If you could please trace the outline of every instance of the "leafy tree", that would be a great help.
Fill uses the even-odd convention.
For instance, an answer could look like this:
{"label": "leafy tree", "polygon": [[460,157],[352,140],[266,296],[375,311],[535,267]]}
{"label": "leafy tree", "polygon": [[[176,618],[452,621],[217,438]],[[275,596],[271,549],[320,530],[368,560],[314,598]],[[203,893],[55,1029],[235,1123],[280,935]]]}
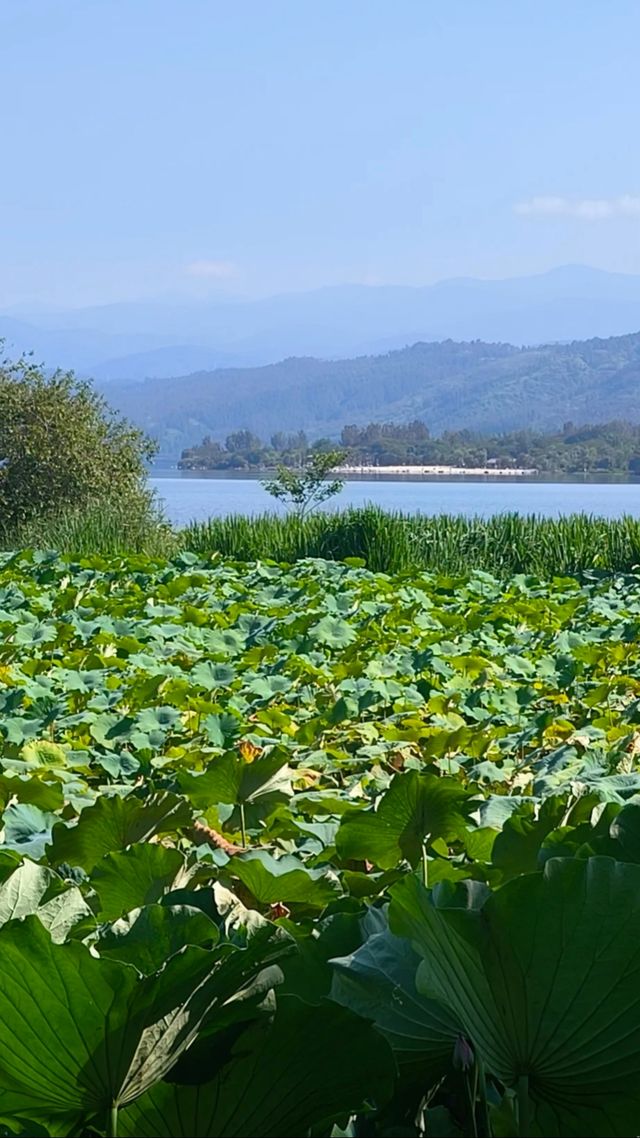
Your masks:
{"label": "leafy tree", "polygon": [[62,511],[106,502],[153,512],[153,497],[146,485],[146,464],[155,452],[155,444],[108,406],[106,400],[88,383],[67,372],[58,371],[50,376],[27,358],[14,362],[0,361],[0,527],[7,533],[34,519],[53,516]]}
{"label": "leafy tree", "polygon": [[264,447],[259,437],[254,434],[249,430],[243,429],[229,435],[226,440],[225,445],[228,452],[243,454],[246,452],[259,451]]}
{"label": "leafy tree", "polygon": [[346,457],[344,451],[335,450],[323,453],[316,452],[311,455],[302,469],[294,470],[279,464],[274,477],[261,483],[268,493],[291,508],[301,520],[318,506],[340,492],[345,484],[343,479],[331,479],[330,476]]}

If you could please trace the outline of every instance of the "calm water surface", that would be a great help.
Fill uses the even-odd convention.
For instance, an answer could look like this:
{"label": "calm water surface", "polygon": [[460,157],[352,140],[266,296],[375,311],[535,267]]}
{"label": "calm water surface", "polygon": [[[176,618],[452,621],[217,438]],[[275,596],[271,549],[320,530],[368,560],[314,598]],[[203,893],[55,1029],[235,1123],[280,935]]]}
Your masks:
{"label": "calm water surface", "polygon": [[[430,514],[447,513],[473,515],[489,515],[506,511],[554,516],[577,512],[586,512],[608,517],[616,517],[626,514],[640,517],[640,483],[611,482],[607,483],[481,480],[362,479],[348,481],[340,495],[331,501],[328,508],[339,508],[373,503],[384,508]],[[173,471],[154,471],[151,482],[165,505],[167,516],[175,525],[184,525],[190,521],[237,513],[250,514],[279,509],[278,504],[268,496],[256,478],[181,475]]]}

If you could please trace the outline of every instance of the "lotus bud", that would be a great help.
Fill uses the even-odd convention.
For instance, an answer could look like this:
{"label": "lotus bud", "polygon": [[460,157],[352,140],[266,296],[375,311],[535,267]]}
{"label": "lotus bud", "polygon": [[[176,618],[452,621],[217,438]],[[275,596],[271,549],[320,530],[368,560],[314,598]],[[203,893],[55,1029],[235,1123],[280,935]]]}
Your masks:
{"label": "lotus bud", "polygon": [[458,1035],[454,1045],[452,1062],[454,1069],[466,1072],[473,1066],[475,1059],[474,1051],[469,1041],[463,1035]]}

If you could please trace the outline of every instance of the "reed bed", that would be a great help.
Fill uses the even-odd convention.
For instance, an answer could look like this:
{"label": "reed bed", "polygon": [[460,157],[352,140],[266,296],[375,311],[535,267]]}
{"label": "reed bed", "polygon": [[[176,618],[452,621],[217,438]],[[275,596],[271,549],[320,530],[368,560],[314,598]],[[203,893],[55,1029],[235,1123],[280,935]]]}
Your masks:
{"label": "reed bed", "polygon": [[555,519],[509,512],[485,518],[443,514],[433,516],[388,512],[373,506],[314,514],[302,521],[296,517],[268,513],[257,516],[234,515],[195,522],[179,532],[172,529],[157,511],[141,506],[140,510],[102,506],[79,512],[69,511],[55,518],[36,521],[11,534],[0,534],[0,549],[26,548],[55,549],[74,556],[143,554],[167,558],[183,550],[206,556],[216,553],[237,561],[268,560],[288,564],[308,557],[335,560],[361,558],[370,570],[393,573],[426,568],[446,574],[463,574],[478,568],[504,578],[522,572],[547,577],[582,574],[587,572],[624,573],[640,569],[640,521],[628,516],[612,520],[580,513]]}
{"label": "reed bed", "polygon": [[236,515],[193,523],[180,533],[180,546],[202,555],[216,552],[236,560],[290,562],[309,557],[343,560],[352,557],[362,558],[373,571],[399,572],[417,568],[456,574],[481,569],[503,577],[523,572],[541,576],[574,575],[590,571],[631,572],[640,566],[640,521],[628,516],[611,520],[582,513],[556,518],[506,513],[487,518],[452,515],[426,516],[384,511],[374,506],[337,512],[315,514],[302,521],[293,516],[266,514],[251,517]]}
{"label": "reed bed", "polygon": [[62,553],[81,557],[96,554],[107,556],[120,556],[136,553],[156,557],[170,557],[180,546],[178,536],[165,521],[154,505],[143,499],[137,507],[135,503],[129,503],[126,508],[121,505],[104,503],[80,510],[67,510],[54,517],[36,519],[9,533],[0,531],[0,548],[5,550],[24,548],[56,550]]}

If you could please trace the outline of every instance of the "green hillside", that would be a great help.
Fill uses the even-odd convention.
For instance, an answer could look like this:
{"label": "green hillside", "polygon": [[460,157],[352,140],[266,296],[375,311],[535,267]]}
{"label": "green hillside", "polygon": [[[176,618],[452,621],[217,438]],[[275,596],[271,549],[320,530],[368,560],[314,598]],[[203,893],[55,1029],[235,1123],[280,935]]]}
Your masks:
{"label": "green hillside", "polygon": [[217,439],[242,426],[265,436],[275,431],[304,429],[312,437],[337,435],[344,424],[423,419],[432,432],[466,428],[484,432],[501,432],[525,427],[552,430],[566,421],[598,423],[619,419],[640,421],[637,393],[640,376],[640,332],[624,336],[528,348],[479,341],[422,343],[383,355],[341,360],[291,358],[266,367],[222,369],[176,378],[107,386],[110,401],[161,441],[162,452],[173,455],[207,435]]}

